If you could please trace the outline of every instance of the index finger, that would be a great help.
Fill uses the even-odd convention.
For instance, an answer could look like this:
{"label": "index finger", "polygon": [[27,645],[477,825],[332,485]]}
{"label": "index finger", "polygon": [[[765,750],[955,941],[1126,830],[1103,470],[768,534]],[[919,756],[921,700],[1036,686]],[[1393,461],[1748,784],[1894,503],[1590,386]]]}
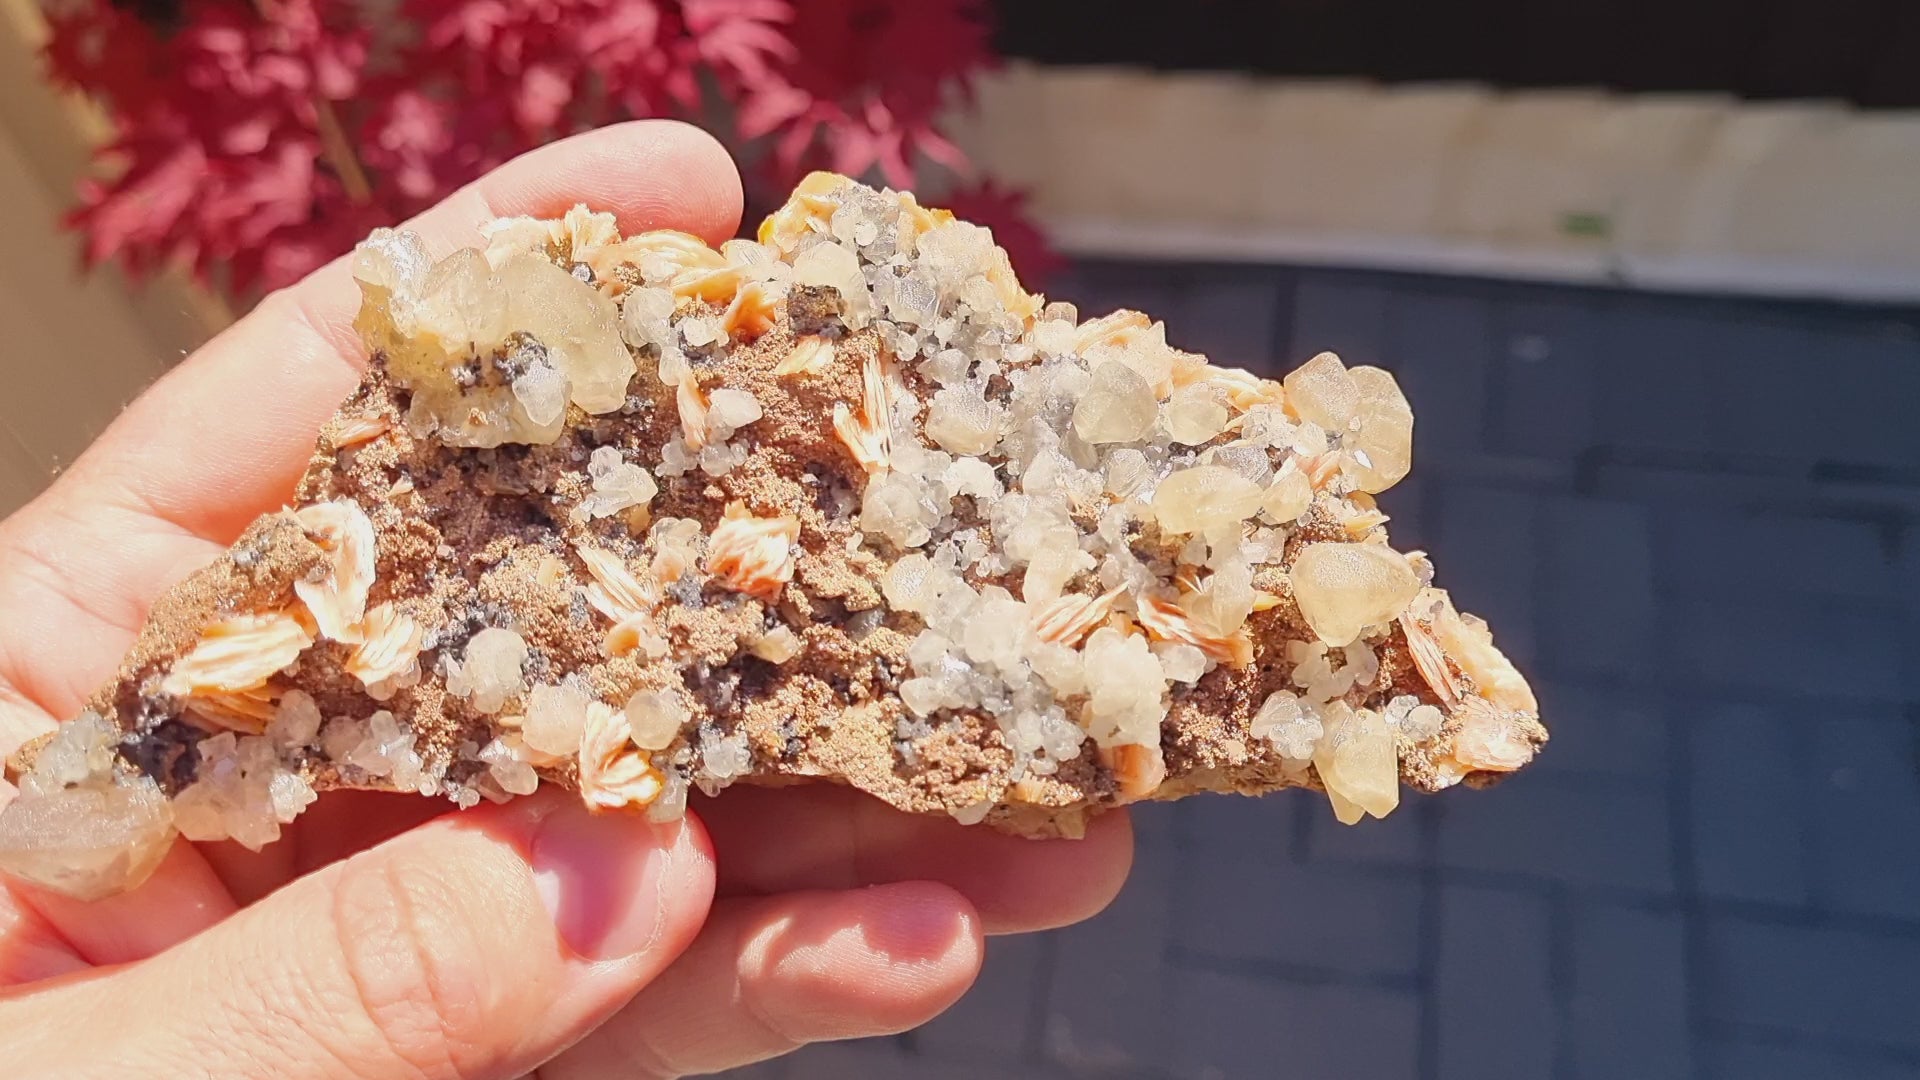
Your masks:
{"label": "index finger", "polygon": [[1132,863],[1132,832],[1126,812],[1105,813],[1091,820],[1082,839],[1025,839],[982,825],[964,826],[943,816],[904,814],[865,793],[825,783],[786,787],[735,787],[715,798],[694,803],[719,855],[719,888],[722,895],[768,895],[804,890],[834,890],[905,881],[936,881],[967,897],[990,934],[1021,933],[1067,925],[1088,918],[1105,908],[1123,886]]}

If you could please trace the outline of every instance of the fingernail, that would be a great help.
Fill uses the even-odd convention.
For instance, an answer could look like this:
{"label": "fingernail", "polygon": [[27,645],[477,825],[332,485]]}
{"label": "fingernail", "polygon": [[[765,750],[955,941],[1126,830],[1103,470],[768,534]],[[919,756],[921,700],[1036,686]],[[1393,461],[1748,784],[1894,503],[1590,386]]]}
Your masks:
{"label": "fingernail", "polygon": [[645,951],[656,939],[664,920],[663,883],[670,866],[674,827],[652,825],[642,818],[623,814],[592,814],[577,805],[555,809],[540,822],[531,845],[529,857],[539,893],[563,940],[578,956],[595,961],[627,957]]}

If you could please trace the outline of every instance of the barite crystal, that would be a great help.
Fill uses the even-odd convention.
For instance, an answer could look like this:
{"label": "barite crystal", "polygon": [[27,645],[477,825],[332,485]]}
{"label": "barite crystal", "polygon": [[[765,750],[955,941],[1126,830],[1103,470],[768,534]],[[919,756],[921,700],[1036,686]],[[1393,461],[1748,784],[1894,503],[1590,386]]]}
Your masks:
{"label": "barite crystal", "polygon": [[353,256],[369,371],[326,428],[288,510],[258,519],[223,557],[162,598],[119,671],[80,718],[14,756],[7,777],[20,793],[0,814],[0,870],[77,895],[98,896],[138,883],[176,836],[268,844],[318,795],[345,788],[418,792],[469,806],[561,784],[594,808],[679,817],[692,790],[808,778],[847,784],[901,809],[1031,835],[1077,835],[1101,809],[1204,791],[1324,790],[1342,822],[1392,812],[1402,792],[1483,783],[1526,765],[1546,739],[1531,690],[1480,621],[1457,611],[1423,555],[1394,552],[1374,497],[1408,472],[1412,411],[1391,374],[1321,353],[1278,383],[1171,347],[1165,326],[1131,310],[1090,317],[1025,291],[987,232],[900,194],[817,173],[750,239],[712,247],[675,231],[622,236],[613,217],[579,207],[556,220],[508,219],[487,226],[485,245],[433,261],[417,236],[380,229]]}

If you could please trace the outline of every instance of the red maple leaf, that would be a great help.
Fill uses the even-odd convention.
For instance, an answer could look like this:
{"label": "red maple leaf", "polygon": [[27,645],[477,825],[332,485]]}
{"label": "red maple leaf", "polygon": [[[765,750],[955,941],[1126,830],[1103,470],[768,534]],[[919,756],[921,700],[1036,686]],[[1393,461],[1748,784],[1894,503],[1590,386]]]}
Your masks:
{"label": "red maple leaf", "polygon": [[[85,233],[87,261],[115,260],[137,276],[176,263],[243,296],[295,280],[348,247],[369,228],[416,212],[496,165],[546,140],[626,116],[703,113],[715,92],[731,106],[737,136],[769,139],[764,175],[783,188],[805,168],[823,164],[854,175],[876,170],[897,187],[909,184],[917,161],[965,170],[964,156],[935,127],[942,104],[968,92],[973,74],[992,62],[982,0],[403,0],[391,13],[370,21],[363,0],[185,0],[165,26],[150,25],[117,0],[63,0],[52,13],[44,60],[54,83],[90,94],[106,109],[117,135],[98,155],[100,175],[83,183],[70,223]],[[983,211],[1018,223],[1017,197],[982,188]],[[1046,251],[1027,225],[1005,224],[1002,238],[1017,252]],[[1014,254],[1027,273],[1043,272],[1040,255]]]}
{"label": "red maple leaf", "polygon": [[790,28],[794,57],[778,69],[779,79],[748,87],[741,113],[741,134],[748,139],[778,132],[772,162],[784,181],[817,164],[856,176],[876,168],[888,183],[902,188],[912,184],[914,155],[923,155],[957,170],[965,169],[964,156],[935,130],[937,116],[948,100],[970,94],[973,75],[995,63],[984,4],[974,0],[812,0],[800,6]]}

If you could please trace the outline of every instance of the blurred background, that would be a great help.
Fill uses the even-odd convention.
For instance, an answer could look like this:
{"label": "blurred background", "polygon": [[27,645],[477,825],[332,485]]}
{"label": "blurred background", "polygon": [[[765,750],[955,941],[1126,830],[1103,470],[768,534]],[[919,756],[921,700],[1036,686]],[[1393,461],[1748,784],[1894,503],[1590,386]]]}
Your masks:
{"label": "blurred background", "polygon": [[670,114],[701,120],[739,150],[759,209],[815,165],[917,187],[996,228],[1023,273],[1090,314],[1129,305],[1165,318],[1175,344],[1274,374],[1324,348],[1396,372],[1418,415],[1414,476],[1383,498],[1398,543],[1430,550],[1454,596],[1489,620],[1537,686],[1554,739],[1539,764],[1495,790],[1415,800],[1390,819],[1344,830],[1311,793],[1143,807],[1136,875],[1114,908],[1083,927],[992,944],[980,984],[948,1017],[900,1038],[814,1048],[741,1078],[1552,1079],[1920,1078],[1920,318],[1920,9],[1909,0],[1194,0],[1178,5],[1087,0],[399,0],[126,0],[0,1],[0,311],[9,327],[0,400],[0,509],[29,499],[142,386],[258,297],[521,148],[620,116]]}

